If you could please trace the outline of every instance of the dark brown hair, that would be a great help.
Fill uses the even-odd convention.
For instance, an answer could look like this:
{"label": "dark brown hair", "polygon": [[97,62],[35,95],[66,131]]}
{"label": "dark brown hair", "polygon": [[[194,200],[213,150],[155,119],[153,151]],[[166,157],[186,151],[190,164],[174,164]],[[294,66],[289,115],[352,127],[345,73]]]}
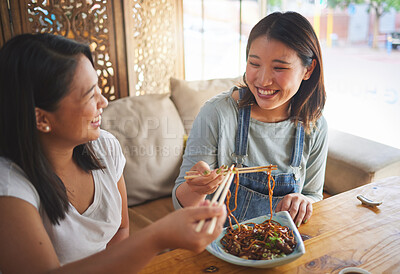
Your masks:
{"label": "dark brown hair", "polygon": [[[94,65],[90,50],[88,46],[63,37],[50,34],[22,34],[7,41],[0,51],[0,156],[8,158],[20,167],[24,171],[28,178],[39,194],[41,204],[52,224],[58,224],[65,216],[69,209],[69,202],[65,186],[59,177],[55,174],[40,145],[36,124],[35,107],[50,111],[56,110],[61,99],[69,93],[69,87],[79,59],[77,57],[81,54],[85,55],[90,61]],[[91,143],[85,143],[74,148],[73,159],[86,172],[104,167],[94,153]]]}
{"label": "dark brown hair", "polygon": [[[319,42],[312,26],[306,18],[295,12],[275,12],[265,17],[254,26],[249,35],[246,52],[247,59],[252,42],[259,37],[262,36],[282,42],[287,46],[296,51],[304,66],[309,67],[315,59],[316,65],[309,79],[303,80],[297,92],[291,100],[290,109],[290,118],[295,122],[302,121],[304,125],[306,132],[310,132],[311,128],[315,126],[315,122],[321,117],[326,98],[323,75],[322,57]],[[240,102],[239,106],[242,107],[247,105],[256,103],[254,96],[250,91],[245,81],[245,77],[242,78],[245,83],[244,88],[247,88],[245,96]]]}

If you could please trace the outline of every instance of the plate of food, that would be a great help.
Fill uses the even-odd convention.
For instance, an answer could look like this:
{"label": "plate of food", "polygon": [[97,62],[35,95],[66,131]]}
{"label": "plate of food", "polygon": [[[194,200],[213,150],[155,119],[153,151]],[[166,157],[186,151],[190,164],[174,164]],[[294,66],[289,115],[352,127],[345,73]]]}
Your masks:
{"label": "plate of food", "polygon": [[304,243],[298,230],[287,211],[274,213],[272,219],[268,216],[262,216],[252,219],[246,221],[234,226],[225,228],[219,237],[215,240],[206,248],[208,252],[225,261],[233,264],[250,267],[261,268],[270,268],[289,263],[297,259],[305,253]]}

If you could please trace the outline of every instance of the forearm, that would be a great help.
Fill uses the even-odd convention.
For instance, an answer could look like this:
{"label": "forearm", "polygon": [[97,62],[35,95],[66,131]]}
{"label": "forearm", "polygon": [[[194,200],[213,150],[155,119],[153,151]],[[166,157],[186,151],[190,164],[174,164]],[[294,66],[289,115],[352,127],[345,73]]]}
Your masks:
{"label": "forearm", "polygon": [[141,269],[156,255],[162,250],[165,249],[158,239],[156,227],[152,225],[136,233],[127,239],[109,246],[106,250],[86,258],[61,267],[54,273],[75,273],[79,272],[84,273],[136,273]]}
{"label": "forearm", "polygon": [[317,134],[313,138],[313,143],[309,158],[308,157],[306,168],[305,167],[306,172],[304,180],[304,185],[301,193],[311,199],[314,203],[323,199],[323,189],[325,178],[325,172],[327,157],[328,150],[327,129],[327,125],[325,120],[321,118],[318,125],[319,130]]}

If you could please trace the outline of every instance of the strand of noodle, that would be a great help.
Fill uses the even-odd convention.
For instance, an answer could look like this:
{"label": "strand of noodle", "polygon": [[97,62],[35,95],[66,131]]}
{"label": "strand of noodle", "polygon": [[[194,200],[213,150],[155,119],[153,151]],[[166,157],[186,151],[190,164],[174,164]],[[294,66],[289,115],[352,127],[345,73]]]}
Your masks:
{"label": "strand of noodle", "polygon": [[269,221],[273,220],[272,219],[272,197],[273,193],[272,192],[273,190],[271,188],[271,173],[268,173],[268,186],[269,194],[270,210],[270,217]]}
{"label": "strand of noodle", "polygon": [[229,207],[229,202],[231,197],[231,193],[230,190],[227,194],[226,200],[227,216],[229,221],[229,225],[232,229],[232,222],[231,218],[232,220],[231,216],[233,216],[231,211]]}
{"label": "strand of noodle", "polygon": [[235,180],[235,198],[234,202],[235,201],[234,205],[235,205],[234,209],[231,211],[234,212],[237,208],[237,197],[239,186],[239,175],[237,172]]}
{"label": "strand of noodle", "polygon": [[[228,200],[227,198],[226,204],[229,214],[229,220],[230,228],[233,229],[232,220],[231,222],[231,217],[232,217],[238,226],[238,230],[240,233],[240,228],[239,223],[235,216],[231,213],[234,212],[237,208],[237,196],[239,185],[239,176],[237,172],[236,173],[235,184],[236,190],[235,188],[234,204],[235,206],[233,210],[230,210],[229,205],[229,200],[231,198],[231,194],[229,190],[229,198]],[[237,171],[237,169],[234,170]]]}
{"label": "strand of noodle", "polygon": [[271,178],[273,182],[272,191],[275,187],[275,181],[272,175],[271,174]]}

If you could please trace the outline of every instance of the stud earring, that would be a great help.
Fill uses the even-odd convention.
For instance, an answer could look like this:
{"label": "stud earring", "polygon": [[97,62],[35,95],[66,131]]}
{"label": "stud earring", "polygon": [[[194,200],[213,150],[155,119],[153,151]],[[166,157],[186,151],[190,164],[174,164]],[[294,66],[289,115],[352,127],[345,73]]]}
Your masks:
{"label": "stud earring", "polygon": [[49,132],[50,131],[50,127],[49,126],[45,126],[44,130],[47,132]]}

